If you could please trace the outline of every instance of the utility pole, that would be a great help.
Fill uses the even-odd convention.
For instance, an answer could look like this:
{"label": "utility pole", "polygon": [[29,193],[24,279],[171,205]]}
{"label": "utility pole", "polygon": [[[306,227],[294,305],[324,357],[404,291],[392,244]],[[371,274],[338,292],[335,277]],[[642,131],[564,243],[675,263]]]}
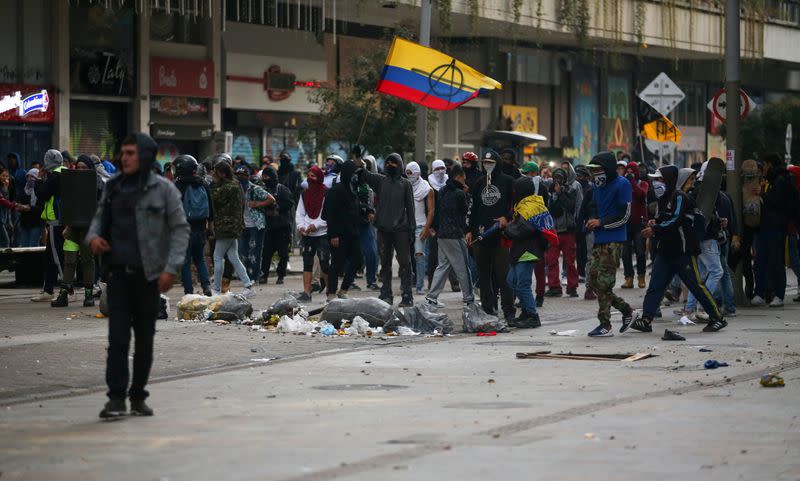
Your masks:
{"label": "utility pole", "polygon": [[[422,106],[417,106],[416,115],[416,126],[415,149],[414,161],[422,165],[425,160],[427,125],[427,108]],[[431,14],[433,0],[421,0],[421,9],[419,43],[424,46],[430,46]]]}
{"label": "utility pole", "polygon": [[[727,105],[726,110],[726,140],[727,156],[726,160],[727,178],[727,190],[734,202],[734,211],[738,221],[737,225],[742,226],[742,193],[740,175],[742,161],[739,137],[740,111],[740,0],[726,0],[725,9],[725,69],[726,75],[725,84]],[[742,269],[740,264],[735,271],[733,281],[736,303],[741,306],[747,304],[742,285]]]}

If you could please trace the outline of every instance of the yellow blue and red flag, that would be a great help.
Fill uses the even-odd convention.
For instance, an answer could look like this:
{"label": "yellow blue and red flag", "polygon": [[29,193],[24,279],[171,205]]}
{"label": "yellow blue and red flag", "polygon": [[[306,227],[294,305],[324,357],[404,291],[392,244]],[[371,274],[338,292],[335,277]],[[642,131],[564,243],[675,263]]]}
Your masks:
{"label": "yellow blue and red flag", "polygon": [[395,38],[388,55],[377,87],[377,91],[404,99],[432,109],[441,110],[451,110],[491,90],[503,88],[500,83],[450,56],[431,48],[400,38]]}
{"label": "yellow blue and red flag", "polygon": [[554,221],[546,206],[542,197],[538,195],[531,195],[524,198],[514,206],[514,212],[523,218],[542,234],[551,246],[559,246],[559,241],[555,228]]}

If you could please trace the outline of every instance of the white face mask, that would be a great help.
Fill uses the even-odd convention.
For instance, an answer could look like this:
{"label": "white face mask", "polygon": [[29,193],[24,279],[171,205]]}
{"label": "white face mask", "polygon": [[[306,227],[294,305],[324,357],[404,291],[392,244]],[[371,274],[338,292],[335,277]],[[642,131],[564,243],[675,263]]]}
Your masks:
{"label": "white face mask", "polygon": [[656,197],[656,198],[660,198],[664,195],[666,190],[666,186],[665,183],[658,181],[654,181],[652,185],[653,185],[654,193]]}
{"label": "white face mask", "polygon": [[603,173],[598,173],[593,175],[594,182],[596,186],[600,187],[604,187],[606,184],[607,177],[605,172],[601,172]]}
{"label": "white face mask", "polygon": [[445,172],[446,174],[446,169],[436,169],[438,170],[434,170],[433,174],[436,180],[440,181],[440,182],[444,180]]}
{"label": "white face mask", "polygon": [[420,173],[407,170],[406,173],[408,180],[413,183],[417,181],[420,177]]}
{"label": "white face mask", "polygon": [[491,175],[496,165],[496,162],[483,162],[483,166],[486,171],[488,175]]}

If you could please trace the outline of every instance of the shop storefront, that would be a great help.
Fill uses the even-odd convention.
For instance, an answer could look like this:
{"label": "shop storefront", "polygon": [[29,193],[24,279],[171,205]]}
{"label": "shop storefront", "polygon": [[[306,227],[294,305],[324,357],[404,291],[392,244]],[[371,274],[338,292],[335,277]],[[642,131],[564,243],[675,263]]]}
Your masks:
{"label": "shop storefront", "polygon": [[[226,52],[225,107],[223,114],[223,130],[233,132],[233,155],[241,155],[247,162],[259,164],[262,156],[268,155],[276,159],[282,151],[288,152],[296,164],[303,166],[313,157],[314,147],[313,142],[300,137],[310,116],[319,112],[319,106],[312,101],[311,95],[328,77],[328,65],[323,47],[311,34],[297,34],[291,44],[287,44],[280,31],[275,28],[242,24],[230,25],[225,34]],[[273,46],[272,55],[264,54],[264,46]]]}
{"label": "shop storefront", "polygon": [[52,127],[55,117],[55,100],[51,89],[40,86],[9,84],[0,84],[0,142],[0,150],[4,157],[1,161],[5,162],[5,156],[11,152],[17,153],[21,158],[23,165],[27,168],[33,160],[42,160],[45,152],[51,147],[52,133]]}
{"label": "shop storefront", "polygon": [[211,61],[153,57],[150,63],[151,72],[150,81],[150,101],[151,135],[159,144],[157,160],[163,164],[171,161],[180,154],[190,154],[201,160],[213,135],[213,128],[210,119],[210,99],[214,99],[214,65]]}
{"label": "shop storefront", "polygon": [[129,5],[120,7],[115,4],[109,6],[94,4],[84,4],[72,5],[70,9],[70,142],[69,149],[73,155],[84,154],[96,154],[104,159],[111,159],[129,130],[131,106],[135,92],[134,30],[135,12]]}

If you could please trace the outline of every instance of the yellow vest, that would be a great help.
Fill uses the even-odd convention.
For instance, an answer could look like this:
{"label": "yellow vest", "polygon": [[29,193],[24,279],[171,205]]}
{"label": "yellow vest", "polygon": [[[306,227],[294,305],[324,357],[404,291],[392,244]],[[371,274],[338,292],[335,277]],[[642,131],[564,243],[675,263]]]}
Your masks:
{"label": "yellow vest", "polygon": [[[41,215],[41,219],[45,221],[55,221],[56,219],[55,209],[54,208],[55,196],[51,196],[45,203],[43,211]],[[53,170],[53,172],[61,172],[65,167],[61,166]]]}

